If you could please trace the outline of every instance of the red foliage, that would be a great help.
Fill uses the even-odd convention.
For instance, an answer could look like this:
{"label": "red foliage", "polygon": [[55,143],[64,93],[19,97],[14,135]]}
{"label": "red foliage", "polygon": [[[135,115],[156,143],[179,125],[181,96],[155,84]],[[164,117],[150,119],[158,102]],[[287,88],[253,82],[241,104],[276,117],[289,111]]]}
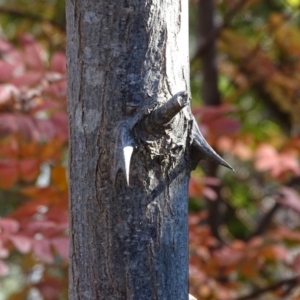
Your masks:
{"label": "red foliage", "polygon": [[[210,144],[230,157],[238,167],[234,179],[205,177],[197,173],[190,180],[190,196],[198,200],[203,197],[215,204],[222,198],[222,205],[227,207],[231,218],[239,219],[238,227],[243,223],[247,236],[234,237],[225,214],[220,215],[220,237],[214,233],[209,223],[208,213],[204,208],[199,212],[191,213],[189,218],[190,238],[190,289],[199,299],[236,299],[254,285],[271,286],[278,281],[278,273],[287,271],[295,276],[299,276],[300,261],[298,248],[300,242],[299,223],[290,227],[274,218],[266,219],[270,211],[259,201],[269,197],[270,202],[282,212],[300,213],[300,197],[295,182],[299,182],[300,169],[299,165],[300,139],[296,136],[292,139],[273,134],[273,139],[259,138],[255,134],[265,130],[248,131],[243,128],[243,116],[237,117],[253,94],[240,101],[239,97],[253,87],[276,105],[299,127],[299,110],[297,102],[299,91],[299,32],[287,27],[278,15],[272,14],[267,29],[278,49],[269,53],[253,45],[254,37],[249,41],[236,31],[228,30],[223,31],[219,46],[229,60],[221,60],[219,69],[234,86],[234,91],[226,96],[225,104],[218,106],[195,107],[193,111],[203,132]],[[3,192],[3,208],[0,221],[0,275],[8,274],[13,254],[19,256],[25,274],[30,274],[36,266],[43,265],[44,272],[36,282],[29,282],[28,286],[37,288],[45,299],[58,299],[66,279],[54,278],[47,268],[58,266],[65,275],[68,256],[67,180],[64,155],[67,146],[68,130],[66,111],[66,61],[64,52],[56,52],[51,55],[49,62],[45,60],[47,56],[40,44],[30,35],[22,35],[19,40],[19,48],[0,37],[0,187]],[[273,299],[285,297],[285,284],[273,290]],[[245,204],[252,207],[245,221],[240,217],[245,215]],[[235,201],[243,199],[240,210],[234,207]],[[285,57],[284,64],[279,65],[281,57]],[[295,292],[291,299],[299,299]],[[239,188],[244,183],[246,189]],[[291,59],[295,60],[294,64],[289,63]],[[230,5],[235,1],[227,1]]]}
{"label": "red foliage", "polygon": [[255,166],[258,171],[269,171],[271,176],[278,180],[285,180],[287,175],[300,176],[300,167],[297,153],[293,150],[286,150],[278,153],[276,149],[270,145],[264,144],[257,148],[255,158]]}
{"label": "red foliage", "polygon": [[[208,140],[233,158],[238,165],[238,160],[252,165],[252,171],[248,165],[246,174],[251,172],[246,179],[247,184],[256,180],[258,186],[247,186],[248,191],[255,188],[262,197],[271,183],[275,186],[271,194],[268,194],[268,203],[272,203],[274,208],[258,206],[255,225],[249,226],[248,238],[239,239],[227,233],[228,229],[224,215],[217,213],[215,217],[223,217],[219,226],[220,236],[213,233],[208,213],[215,215],[213,211],[202,210],[198,213],[192,213],[189,217],[190,257],[190,293],[201,299],[219,299],[226,300],[239,299],[240,295],[251,287],[251,282],[262,282],[266,287],[262,287],[251,299],[268,292],[276,299],[281,299],[290,293],[284,280],[280,281],[282,276],[276,275],[276,267],[282,272],[288,272],[296,278],[287,279],[294,284],[298,282],[300,267],[299,251],[300,233],[295,230],[299,228],[300,199],[299,192],[292,182],[299,182],[300,169],[299,160],[300,147],[298,138],[282,140],[275,146],[270,141],[262,143],[256,140],[254,135],[244,134],[238,131],[238,122],[232,118],[224,117],[225,114],[234,112],[234,107],[226,105],[222,105],[218,107],[206,107],[193,110],[196,114],[201,115],[201,125],[207,135]],[[224,188],[222,179],[206,178],[198,173],[192,175],[190,183],[190,196],[195,199],[204,198],[208,201],[222,201],[231,207],[235,216],[239,219],[238,210],[232,207],[229,190]],[[295,213],[296,225],[292,225],[294,230],[288,227],[288,222],[274,214],[278,210],[278,216],[291,212]],[[238,171],[236,176],[241,181],[245,180],[245,175],[240,175]],[[225,204],[220,203],[219,210]],[[291,285],[291,290],[295,287]],[[249,203],[248,198],[245,202]],[[296,255],[291,254],[295,251]],[[297,289],[294,294],[297,295]]]}
{"label": "red foliage", "polygon": [[[17,47],[0,38],[0,67],[2,71],[0,75],[0,184],[1,190],[6,190],[7,197],[12,198],[18,197],[18,203],[10,213],[0,219],[0,276],[9,273],[8,262],[11,251],[17,250],[21,255],[32,255],[33,259],[30,264],[30,268],[34,268],[35,264],[40,263],[45,265],[58,264],[58,257],[63,267],[68,257],[68,243],[67,230],[68,226],[67,207],[67,188],[66,171],[62,164],[64,153],[67,147],[68,131],[66,109],[66,68],[65,54],[58,52],[53,54],[49,66],[46,64],[44,51],[31,35],[22,35],[19,40],[21,48]],[[34,284],[47,299],[56,299],[62,287],[61,280],[49,277],[45,271],[39,282]],[[50,170],[49,174],[42,172],[46,164]],[[44,187],[39,187],[40,180],[45,180]]]}

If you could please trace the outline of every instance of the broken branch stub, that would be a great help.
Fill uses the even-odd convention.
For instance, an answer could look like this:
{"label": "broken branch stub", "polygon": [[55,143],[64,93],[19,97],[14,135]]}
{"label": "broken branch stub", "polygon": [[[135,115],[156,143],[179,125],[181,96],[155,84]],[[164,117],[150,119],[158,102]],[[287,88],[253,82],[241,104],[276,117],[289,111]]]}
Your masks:
{"label": "broken branch stub", "polygon": [[138,131],[142,133],[154,133],[161,132],[162,127],[167,124],[171,122],[174,117],[185,107],[189,104],[189,95],[186,91],[182,91],[173,96],[171,99],[155,110],[154,110],[148,115],[139,122],[138,127]]}
{"label": "broken branch stub", "polygon": [[157,109],[153,111],[153,112],[150,116],[153,126],[159,126],[168,124],[175,116],[178,113],[186,106],[188,105],[188,93],[184,91],[185,92],[182,92],[178,93],[174,96],[167,102],[163,105]]}
{"label": "broken branch stub", "polygon": [[[122,171],[125,176],[127,184],[129,187],[130,163],[132,154],[135,146],[140,142],[147,142],[149,138],[152,140],[160,139],[165,134],[165,130],[177,114],[181,112],[189,103],[189,95],[186,91],[182,91],[173,96],[171,99],[158,108],[152,111],[148,114],[142,117],[129,119],[121,124],[118,129],[116,153],[115,153],[114,182],[119,171]],[[190,157],[192,169],[195,169],[200,160],[209,160],[226,167],[234,171],[234,169],[222,158],[217,154],[207,142],[201,133],[194,117],[190,112],[187,112],[186,120],[190,123]]]}

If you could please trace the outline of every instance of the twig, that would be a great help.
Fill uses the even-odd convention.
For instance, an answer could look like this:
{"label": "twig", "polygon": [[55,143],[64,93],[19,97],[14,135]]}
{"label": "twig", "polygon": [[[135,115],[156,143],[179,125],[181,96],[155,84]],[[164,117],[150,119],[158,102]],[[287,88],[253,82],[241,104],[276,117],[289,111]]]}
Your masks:
{"label": "twig", "polygon": [[291,286],[294,287],[299,282],[299,278],[300,277],[296,276],[295,277],[287,279],[282,280],[263,288],[258,289],[249,294],[245,296],[242,296],[238,298],[234,299],[235,300],[252,300],[264,293],[270,291],[275,290],[285,285],[289,286],[288,287],[288,290]]}
{"label": "twig", "polygon": [[[214,19],[215,9],[214,1],[210,0],[202,0],[198,2],[199,24],[199,40],[209,41],[203,49],[201,54],[203,78],[202,93],[203,100],[205,105],[221,105],[221,99],[218,87],[218,72],[216,64],[216,60],[215,29]],[[207,222],[211,230],[212,235],[217,239],[219,243],[217,247],[219,247],[224,244],[224,242],[220,234],[220,228],[224,221],[224,210],[223,210],[220,192],[220,187],[212,187],[217,195],[217,198],[213,201],[207,198],[205,200],[206,207],[208,211],[208,215]],[[215,177],[217,173],[218,167],[215,163],[209,161],[206,162],[207,170],[206,169],[207,176]]]}
{"label": "twig", "polygon": [[259,222],[257,227],[249,237],[248,240],[256,236],[261,235],[266,231],[273,218],[274,215],[281,206],[281,204],[276,202],[272,208],[264,215],[260,222]]}

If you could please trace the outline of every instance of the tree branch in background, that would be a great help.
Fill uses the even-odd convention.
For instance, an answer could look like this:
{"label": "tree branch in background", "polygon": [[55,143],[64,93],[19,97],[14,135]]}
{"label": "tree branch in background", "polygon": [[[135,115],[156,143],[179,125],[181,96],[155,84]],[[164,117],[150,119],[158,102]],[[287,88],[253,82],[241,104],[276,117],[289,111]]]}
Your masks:
{"label": "tree branch in background", "polygon": [[[269,92],[265,87],[266,81],[270,79],[267,77],[257,77],[253,71],[247,67],[249,60],[254,60],[258,56],[260,52],[264,52],[262,49],[261,43],[264,38],[263,34],[258,39],[255,46],[249,50],[248,54],[239,62],[238,67],[239,71],[248,78],[250,83],[249,88],[251,88],[260,96],[261,100],[265,103],[270,114],[275,121],[280,124],[280,127],[290,136],[293,132],[293,126],[290,113],[282,109],[281,105],[273,99]],[[294,15],[292,13],[284,16],[286,21],[291,19]],[[277,65],[276,68],[280,68]]]}
{"label": "tree branch in background", "polygon": [[[214,8],[214,0],[201,0],[198,5],[199,23],[199,41],[210,41],[202,51],[198,53],[199,57],[201,58],[203,79],[202,84],[202,91],[203,101],[205,105],[213,105],[217,106],[221,104],[221,99],[218,88],[218,73],[216,59],[216,46],[215,35],[210,34],[215,32],[214,17],[215,10]],[[223,221],[224,215],[222,211],[222,201],[220,197],[220,187],[212,187],[218,196],[213,202],[211,199],[205,199],[208,212],[208,217],[207,221],[210,227],[212,235],[222,244],[224,244],[219,233],[219,229]],[[206,162],[204,169],[206,170],[207,176],[214,177],[217,175],[218,166],[211,162]]]}
{"label": "tree branch in background", "polygon": [[272,208],[265,214],[258,224],[256,229],[253,232],[248,239],[250,239],[256,236],[263,235],[268,228],[275,214],[281,206],[281,204],[276,202]]}
{"label": "tree branch in background", "polygon": [[282,280],[268,286],[267,287],[258,289],[249,294],[248,295],[237,298],[234,300],[250,300],[254,299],[264,293],[275,290],[282,287],[286,286],[286,290],[289,291],[299,283],[299,278],[300,277],[296,276],[295,277],[287,279]]}
{"label": "tree branch in background", "polygon": [[[220,105],[221,101],[219,92],[218,87],[218,72],[216,58],[216,40],[213,38],[209,44],[205,48],[201,53],[200,57],[202,62],[202,71],[203,77],[202,90],[203,100],[206,105]],[[211,32],[215,32],[214,16],[215,12],[214,1],[212,0],[201,0],[198,5],[199,21],[199,41],[203,40],[205,41],[209,39],[211,35]]]}
{"label": "tree branch in background", "polygon": [[45,22],[49,23],[59,29],[63,31],[65,31],[65,25],[63,25],[53,20],[48,19],[40,15],[35,14],[27,11],[22,11],[15,8],[7,7],[0,6],[0,14],[7,14],[16,17],[20,18],[24,18],[29,19],[36,22]]}
{"label": "tree branch in background", "polygon": [[[214,42],[216,38],[224,28],[228,27],[235,15],[246,5],[248,1],[246,0],[239,0],[225,15],[223,21],[219,26],[212,28],[211,29],[211,30],[207,32],[205,37],[204,39],[204,35],[200,41],[200,42],[197,50],[195,54],[191,59],[192,63],[195,59],[199,58],[209,45]],[[199,1],[199,6],[206,7],[204,6],[208,4],[201,3],[207,1]],[[205,11],[204,14],[205,16]]]}

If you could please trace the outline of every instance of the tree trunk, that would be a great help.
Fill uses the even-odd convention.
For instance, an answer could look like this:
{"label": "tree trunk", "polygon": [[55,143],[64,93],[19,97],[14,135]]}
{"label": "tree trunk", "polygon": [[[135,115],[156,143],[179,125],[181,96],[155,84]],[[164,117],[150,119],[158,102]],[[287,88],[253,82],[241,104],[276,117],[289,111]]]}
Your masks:
{"label": "tree trunk", "polygon": [[70,142],[69,164],[70,168],[70,274],[69,299],[106,300],[133,300],[174,299],[179,300],[188,298],[188,256],[187,193],[190,170],[200,158],[209,157],[226,165],[207,144],[196,127],[189,108],[188,28],[188,0],[159,0],[155,1],[67,0],[67,47]]}

